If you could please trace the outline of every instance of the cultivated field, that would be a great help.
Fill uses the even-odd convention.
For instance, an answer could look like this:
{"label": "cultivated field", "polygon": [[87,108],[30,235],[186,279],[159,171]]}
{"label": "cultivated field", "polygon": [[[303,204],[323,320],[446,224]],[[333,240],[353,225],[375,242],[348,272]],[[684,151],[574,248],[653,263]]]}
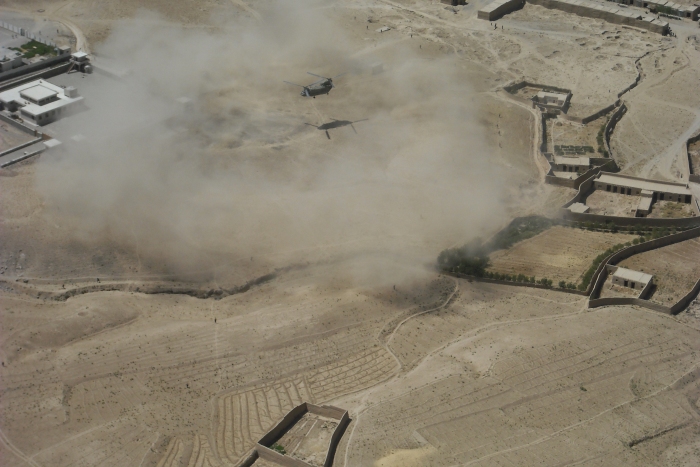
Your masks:
{"label": "cultivated field", "polygon": [[665,305],[672,305],[691,290],[693,286],[700,278],[700,240],[692,239],[633,256],[621,262],[619,266],[644,272],[653,275],[656,288],[650,300]]}
{"label": "cultivated field", "polygon": [[500,250],[490,255],[491,265],[488,270],[504,274],[522,274],[539,278],[547,277],[557,283],[562,280],[575,283],[579,282],[582,276],[590,266],[594,258],[615,244],[625,243],[635,238],[633,235],[596,232],[559,226],[555,226],[534,237],[523,241],[506,250]]}

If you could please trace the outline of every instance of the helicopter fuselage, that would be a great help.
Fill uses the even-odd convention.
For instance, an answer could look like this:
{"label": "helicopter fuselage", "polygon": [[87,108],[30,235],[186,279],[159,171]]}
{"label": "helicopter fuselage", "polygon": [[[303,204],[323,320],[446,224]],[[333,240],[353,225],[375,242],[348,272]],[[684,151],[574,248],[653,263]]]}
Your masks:
{"label": "helicopter fuselage", "polygon": [[333,87],[332,83],[329,81],[322,81],[324,82],[317,83],[304,87],[303,91],[300,94],[305,97],[314,97],[318,95],[328,94]]}

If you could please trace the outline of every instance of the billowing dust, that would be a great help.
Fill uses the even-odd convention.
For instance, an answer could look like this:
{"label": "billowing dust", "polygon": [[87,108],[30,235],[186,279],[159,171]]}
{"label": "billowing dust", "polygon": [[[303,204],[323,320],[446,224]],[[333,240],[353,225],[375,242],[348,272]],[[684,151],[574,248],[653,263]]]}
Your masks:
{"label": "billowing dust", "polygon": [[[339,255],[362,258],[352,276],[362,277],[387,262],[401,264],[402,271],[431,262],[439,249],[480,234],[503,221],[499,180],[503,172],[490,164],[472,102],[474,94],[450,59],[420,60],[407,48],[395,47],[389,56],[368,48],[352,54],[333,19],[303,2],[279,2],[256,26],[231,20],[210,31],[185,29],[158,21],[153,13],[143,12],[137,20],[116,25],[106,42],[96,46],[96,66],[106,63],[123,78],[85,81],[100,88],[90,96],[89,111],[66,121],[72,132],[85,136],[79,143],[65,144],[63,153],[38,161],[37,184],[46,202],[48,214],[83,238],[103,237],[157,259],[176,271],[204,270],[202,262],[234,261],[237,267],[276,267],[308,261],[331,260]],[[331,76],[343,72],[331,94],[314,99],[300,97],[300,89],[283,83],[282,79],[308,84],[316,80],[305,71]],[[311,127],[333,120],[368,120],[323,132]]]}

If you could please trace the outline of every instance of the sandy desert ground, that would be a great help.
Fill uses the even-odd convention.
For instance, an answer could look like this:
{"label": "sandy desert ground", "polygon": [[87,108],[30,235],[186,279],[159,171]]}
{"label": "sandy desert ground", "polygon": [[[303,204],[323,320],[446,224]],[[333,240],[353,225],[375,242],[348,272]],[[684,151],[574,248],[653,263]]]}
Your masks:
{"label": "sandy desert ground", "polygon": [[[587,116],[608,105],[642,72],[641,84],[623,97],[629,109],[612,136],[612,154],[625,173],[681,180],[685,170],[680,156],[686,139],[700,129],[700,106],[696,92],[700,55],[691,22],[674,25],[678,37],[665,37],[530,5],[499,20],[499,30],[475,16],[486,0],[455,9],[432,0],[245,1],[9,0],[0,5],[0,14],[37,28],[50,21],[64,39],[93,54],[96,68],[126,71],[120,80],[96,73],[80,80],[89,108],[55,128],[69,136],[62,148],[0,171],[0,466],[121,466],[166,467],[237,466],[260,439],[290,408],[304,401],[346,408],[352,419],[335,455],[335,466],[692,466],[700,464],[700,313],[696,304],[675,318],[635,307],[586,308],[586,297],[549,290],[472,282],[438,274],[433,267],[439,251],[492,235],[517,215],[554,215],[573,190],[544,184],[545,165],[536,152],[537,113],[498,91],[506,83],[523,79],[572,89],[571,116]],[[493,257],[494,269],[527,268],[534,275],[575,282],[602,250],[635,237],[556,226]],[[685,243],[628,259],[661,269],[657,299],[676,294],[700,277]],[[306,100],[282,80],[310,84],[307,71],[330,76],[343,72],[330,95]],[[598,119],[587,128],[566,128],[574,140],[595,142]],[[334,119],[358,122],[324,131],[313,128]]]}

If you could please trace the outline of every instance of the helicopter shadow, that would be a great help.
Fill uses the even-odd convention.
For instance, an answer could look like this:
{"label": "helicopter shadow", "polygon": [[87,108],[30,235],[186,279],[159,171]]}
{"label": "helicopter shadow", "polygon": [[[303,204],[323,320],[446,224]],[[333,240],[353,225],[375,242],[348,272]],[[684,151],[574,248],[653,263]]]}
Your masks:
{"label": "helicopter shadow", "polygon": [[312,126],[320,130],[324,131],[326,135],[329,140],[331,139],[330,134],[328,130],[334,129],[346,126],[350,126],[353,130],[355,134],[358,134],[353,124],[360,122],[369,120],[367,118],[355,121],[343,120],[339,120],[331,118],[331,122],[324,123],[320,125],[315,125],[308,123],[304,123],[307,125]]}

